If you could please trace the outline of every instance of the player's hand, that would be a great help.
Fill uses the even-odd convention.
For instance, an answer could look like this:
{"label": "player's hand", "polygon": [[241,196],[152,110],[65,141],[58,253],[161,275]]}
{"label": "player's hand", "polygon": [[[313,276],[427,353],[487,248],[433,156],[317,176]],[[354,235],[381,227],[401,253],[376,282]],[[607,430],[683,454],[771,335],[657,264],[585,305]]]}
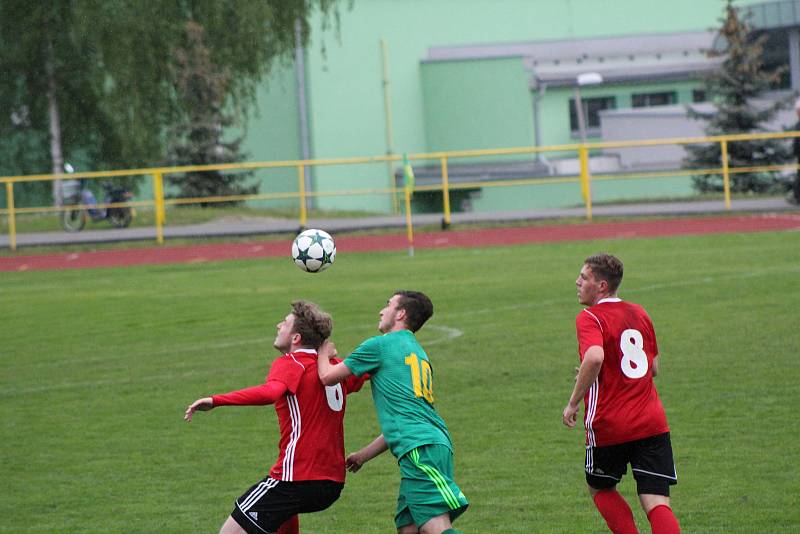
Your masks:
{"label": "player's hand", "polygon": [[201,398],[195,401],[190,405],[188,407],[185,413],[184,420],[190,422],[195,411],[208,411],[214,408],[213,401],[211,397],[204,397],[206,398]]}
{"label": "player's hand", "polygon": [[352,453],[346,457],[346,469],[351,472],[355,473],[363,466],[364,460],[358,452]]}
{"label": "player's hand", "polygon": [[335,344],[327,338],[323,343],[318,350],[318,356],[324,357],[328,359],[336,357],[338,354]]}
{"label": "player's hand", "polygon": [[577,404],[573,405],[568,403],[563,412],[562,419],[563,424],[570,428],[576,427],[577,420],[577,416],[579,409],[579,405]]}

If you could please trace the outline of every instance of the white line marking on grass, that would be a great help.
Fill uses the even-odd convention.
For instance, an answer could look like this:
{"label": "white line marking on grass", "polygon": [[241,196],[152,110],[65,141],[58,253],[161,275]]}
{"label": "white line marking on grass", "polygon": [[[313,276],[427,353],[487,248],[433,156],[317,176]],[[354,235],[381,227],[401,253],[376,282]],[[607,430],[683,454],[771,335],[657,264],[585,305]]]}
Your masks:
{"label": "white line marking on grass", "polygon": [[[186,378],[217,373],[216,369],[201,370],[196,369],[179,374],[166,374],[162,372],[154,375],[130,378],[105,379],[90,381],[71,382],[15,389],[6,389],[0,393],[0,398],[24,394],[33,394],[52,391],[132,384],[145,381],[153,381],[162,380],[171,381],[176,378]],[[250,344],[258,344],[268,342],[272,338],[256,338],[247,340],[191,346],[186,346],[171,350],[167,349],[160,351],[146,351],[149,355],[171,354],[213,349],[219,349]],[[440,335],[424,342],[425,346],[430,346],[450,341],[464,335],[462,330],[442,325],[427,325],[426,330],[440,333]],[[85,359],[82,363],[114,361],[119,358],[110,359],[106,358]],[[68,363],[75,364],[73,360]],[[126,357],[130,357],[129,353]]]}
{"label": "white line marking on grass", "polygon": [[[108,354],[100,356],[81,358],[75,358],[69,357],[62,360],[54,361],[26,362],[18,367],[27,369],[66,366],[75,366],[120,361],[143,356],[165,356],[179,354],[201,352],[251,345],[264,345],[265,354],[271,350],[273,336],[264,337],[248,338],[230,341],[207,343],[197,343],[189,345],[184,344],[177,347],[152,349],[139,349],[135,351],[129,351],[115,355]],[[337,327],[336,331],[368,330],[369,327],[362,326]],[[427,327],[433,329],[437,327]]]}
{"label": "white line marking on grass", "polygon": [[233,341],[184,345],[173,348],[156,349],[154,350],[142,349],[120,353],[116,356],[106,355],[87,358],[69,358],[58,361],[44,361],[22,365],[26,369],[42,367],[67,366],[77,366],[87,364],[106,363],[125,360],[141,356],[161,356],[184,353],[203,352],[216,349],[222,349],[254,344],[271,343],[273,337],[260,337]]}
{"label": "white line marking on grass", "polygon": [[800,267],[795,267],[784,269],[767,269],[742,273],[704,277],[693,280],[687,280],[680,282],[674,282],[666,284],[654,284],[636,287],[632,289],[627,290],[627,292],[642,292],[666,289],[672,289],[678,287],[684,287],[711,284],[716,282],[731,281],[740,279],[753,278],[763,276],[769,276],[782,273],[793,273],[800,272]]}
{"label": "white line marking on grass", "polygon": [[475,309],[471,309],[459,312],[452,312],[443,314],[448,318],[459,317],[465,317],[488,314],[493,314],[502,311],[513,311],[517,310],[548,306],[548,305],[563,304],[567,300],[559,298],[560,299],[542,300],[531,301],[523,303],[487,308]]}
{"label": "white line marking on grass", "polygon": [[[712,276],[707,276],[695,279],[627,288],[623,287],[619,293],[625,294],[664,290],[671,290],[676,288],[711,284],[720,282],[780,274],[800,272],[800,266],[782,269],[769,269],[724,275]],[[441,314],[449,319],[456,317],[465,317],[488,314],[492,314],[503,311],[510,311],[537,308],[568,303],[567,289],[566,297],[546,300],[530,300],[523,303],[494,307],[488,307]]]}
{"label": "white line marking on grass", "polygon": [[441,325],[428,325],[425,329],[442,332],[442,335],[431,340],[424,341],[424,346],[429,346],[450,341],[463,335],[463,331],[459,330],[459,329]]}
{"label": "white line marking on grass", "polygon": [[29,394],[33,394],[63,390],[100,387],[105,386],[111,386],[134,385],[143,382],[159,381],[172,382],[176,379],[189,378],[191,377],[219,373],[218,369],[210,370],[195,370],[177,374],[167,374],[163,373],[147,376],[100,380],[77,382],[70,382],[40,386],[15,389],[7,389],[0,391],[0,398],[5,398],[20,395]]}

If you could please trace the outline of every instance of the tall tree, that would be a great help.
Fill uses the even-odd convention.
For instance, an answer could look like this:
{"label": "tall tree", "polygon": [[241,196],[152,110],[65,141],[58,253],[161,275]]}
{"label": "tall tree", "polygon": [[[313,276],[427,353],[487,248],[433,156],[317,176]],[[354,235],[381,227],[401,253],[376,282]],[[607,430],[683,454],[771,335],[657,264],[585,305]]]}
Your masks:
{"label": "tall tree", "polygon": [[[95,92],[97,71],[93,69],[89,44],[84,36],[72,30],[79,24],[76,11],[71,3],[54,0],[44,0],[37,2],[20,2],[9,0],[0,2],[0,70],[3,74],[0,88],[0,173],[59,173],[63,171],[64,153],[72,153],[90,145],[97,132],[89,125],[102,122]],[[30,184],[27,187],[42,193],[51,185],[43,182]]]}
{"label": "tall tree", "polygon": [[125,168],[162,163],[168,129],[183,117],[185,110],[170,78],[174,50],[182,46],[187,22],[194,21],[204,28],[204,39],[212,65],[224,65],[230,76],[225,95],[226,105],[245,114],[253,102],[256,88],[275,60],[292,51],[295,45],[295,22],[299,20],[301,42],[306,45],[310,32],[309,18],[319,10],[325,25],[338,15],[335,0],[36,0],[3,0],[0,4],[0,160],[0,174],[60,172],[65,157],[82,159],[93,168]]}
{"label": "tall tree", "polygon": [[[763,46],[767,36],[754,36],[748,22],[742,19],[738,8],[734,7],[733,0],[726,0],[725,10],[719,35],[725,48],[711,50],[708,56],[724,58],[719,69],[709,76],[705,81],[706,92],[715,108],[713,112],[705,113],[689,109],[689,117],[708,122],[705,131],[708,135],[767,132],[766,124],[773,119],[778,111],[786,106],[786,101],[780,100],[766,106],[757,106],[753,101],[774,87],[785,69],[765,70],[763,63]],[[793,158],[786,141],[768,140],[739,141],[728,143],[729,165],[733,167],[748,167],[787,163]],[[768,172],[730,174],[731,190],[737,192],[762,192],[784,187],[774,173]],[[688,146],[687,166],[691,168],[721,167],[721,149],[718,143],[699,146]],[[722,176],[706,174],[693,177],[695,188],[700,191],[723,191]]]}
{"label": "tall tree", "polygon": [[[185,119],[174,126],[168,147],[167,161],[169,165],[202,165],[231,163],[244,160],[244,156],[240,151],[242,137],[232,140],[225,140],[225,129],[235,123],[230,111],[225,109],[226,94],[231,81],[231,76],[227,68],[221,68],[211,63],[209,51],[204,41],[204,29],[195,22],[187,22],[185,30],[185,44],[174,50],[174,71],[172,76],[175,89],[185,110]],[[169,175],[168,180],[179,188],[179,197],[200,197],[242,195],[257,192],[257,186],[245,185],[246,179],[252,176],[252,172],[224,172],[216,171],[189,172],[179,175]]]}

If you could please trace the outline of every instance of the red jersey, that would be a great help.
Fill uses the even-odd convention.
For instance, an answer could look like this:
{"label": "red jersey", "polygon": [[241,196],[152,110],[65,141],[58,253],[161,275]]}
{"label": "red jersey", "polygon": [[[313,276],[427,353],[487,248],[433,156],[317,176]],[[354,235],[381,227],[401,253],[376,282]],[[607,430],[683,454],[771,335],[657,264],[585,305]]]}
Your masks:
{"label": "red jersey", "polygon": [[597,304],[583,310],[576,318],[576,326],[581,362],[587,349],[593,345],[602,346],[604,353],[604,360],[598,377],[585,396],[585,424],[588,446],[606,446],[645,438],[669,431],[664,410],[653,382],[652,360],[659,354],[654,329],[650,318],[641,306],[614,298],[600,300]]}
{"label": "red jersey", "polygon": [[[287,386],[287,392],[274,402],[280,428],[279,457],[269,472],[272,478],[285,481],[322,480],[345,481],[345,466],[343,421],[347,394],[357,391],[361,388],[367,376],[357,377],[351,376],[339,384],[332,386],[324,386],[319,379],[317,371],[317,352],[310,349],[301,349],[277,358],[272,364],[265,381],[278,380]],[[212,397],[215,404],[265,404],[258,401],[258,387]]]}

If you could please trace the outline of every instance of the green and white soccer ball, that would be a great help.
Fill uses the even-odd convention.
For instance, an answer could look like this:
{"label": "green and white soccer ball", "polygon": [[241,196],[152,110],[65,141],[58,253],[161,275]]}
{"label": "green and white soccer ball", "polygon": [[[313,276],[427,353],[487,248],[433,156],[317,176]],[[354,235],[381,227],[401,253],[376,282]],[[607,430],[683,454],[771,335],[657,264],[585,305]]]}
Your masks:
{"label": "green and white soccer ball", "polygon": [[335,259],[336,253],[336,248],[334,240],[327,232],[317,229],[310,229],[302,232],[294,239],[291,252],[292,258],[295,264],[304,271],[314,273],[320,272],[326,269],[332,265]]}

